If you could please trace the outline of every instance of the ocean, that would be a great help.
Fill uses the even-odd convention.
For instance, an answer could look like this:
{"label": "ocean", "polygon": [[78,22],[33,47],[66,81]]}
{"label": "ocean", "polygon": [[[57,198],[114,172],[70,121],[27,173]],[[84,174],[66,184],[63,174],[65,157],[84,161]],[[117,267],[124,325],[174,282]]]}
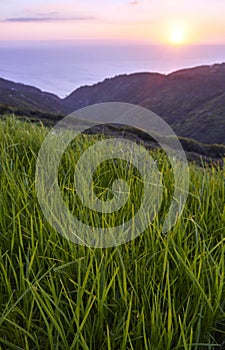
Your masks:
{"label": "ocean", "polygon": [[195,66],[208,64],[221,63],[225,61],[225,45],[212,45],[171,47],[151,45],[145,45],[99,44],[87,44],[79,42],[38,42],[34,43],[26,42],[0,42],[0,77],[10,80],[38,87],[40,90],[51,92],[61,97],[65,97],[77,88],[84,85],[90,85],[108,78],[121,74],[127,74],[137,72],[157,72],[167,74],[176,70]]}

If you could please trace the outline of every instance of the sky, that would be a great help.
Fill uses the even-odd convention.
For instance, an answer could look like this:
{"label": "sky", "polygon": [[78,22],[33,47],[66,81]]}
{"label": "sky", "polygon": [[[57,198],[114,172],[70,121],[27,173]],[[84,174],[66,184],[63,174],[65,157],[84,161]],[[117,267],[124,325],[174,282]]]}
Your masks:
{"label": "sky", "polygon": [[141,43],[181,45],[190,44],[225,44],[225,0],[219,0],[97,0],[19,0],[0,0],[0,40],[8,41],[31,40],[74,40],[89,41],[100,40],[105,42],[122,41]]}

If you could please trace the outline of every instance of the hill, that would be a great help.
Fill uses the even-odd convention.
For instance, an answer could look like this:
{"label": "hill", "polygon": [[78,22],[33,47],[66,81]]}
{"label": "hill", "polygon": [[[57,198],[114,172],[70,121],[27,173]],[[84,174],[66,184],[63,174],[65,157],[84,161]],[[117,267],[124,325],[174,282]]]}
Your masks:
{"label": "hill", "polygon": [[84,86],[77,89],[64,99],[61,99],[55,95],[44,92],[36,88],[0,79],[0,110],[6,111],[12,107],[16,108],[20,114],[26,114],[30,115],[31,111],[35,116],[48,114],[48,119],[53,121],[58,120],[53,114],[66,115],[76,110],[92,104],[112,101],[132,103],[146,107],[159,115],[173,128],[177,135],[187,138],[191,138],[202,143],[211,144],[225,144],[225,63],[208,66],[203,66],[187,69],[180,70],[167,75],[156,73],[138,73],[127,75],[126,74],[106,79],[102,82],[89,86]]}
{"label": "hill", "polygon": [[11,108],[8,107],[12,107],[17,110],[21,111],[26,114],[35,111],[47,113],[60,113],[62,109],[62,102],[59,97],[53,94],[46,92],[44,92],[39,89],[35,87],[23,84],[10,81],[0,78],[0,100],[1,110],[6,110]]}
{"label": "hill", "polygon": [[143,106],[163,117],[178,135],[195,139],[201,142],[212,144],[214,143],[225,144],[224,132],[225,128],[225,64],[217,64],[212,66],[204,66],[178,71],[168,75],[164,75],[155,73],[139,73],[128,75],[123,75],[110,79],[89,87],[82,87],[76,90],[63,101],[64,112],[70,113],[79,108],[95,103],[114,101],[132,103]]}
{"label": "hill", "polygon": [[[103,201],[110,199],[112,184],[120,178],[130,185],[127,200],[123,207],[110,213],[99,213],[82,204],[76,191],[74,175],[77,161],[82,151],[90,146],[94,140],[82,135],[75,148],[69,148],[59,166],[58,183],[63,201],[74,217],[96,230],[100,223],[108,240],[112,242],[109,229],[117,223],[121,229],[120,238],[127,237],[123,230],[129,219],[132,231],[128,229],[132,240],[118,246],[101,249],[75,244],[68,239],[80,237],[85,244],[88,230],[63,221],[58,203],[53,200],[47,184],[46,206],[58,210],[57,221],[59,227],[64,229],[65,235],[61,236],[51,224],[51,213],[48,218],[44,216],[37,198],[37,184],[35,174],[38,153],[48,130],[44,127],[31,123],[24,123],[15,118],[8,118],[0,123],[0,296],[0,349],[62,349],[67,350],[76,349],[157,349],[161,350],[190,349],[221,349],[225,336],[225,309],[224,257],[225,253],[224,236],[225,214],[224,168],[212,166],[200,169],[191,163],[189,167],[190,175],[189,195],[183,212],[170,232],[162,234],[162,225],[167,217],[174,190],[174,176],[167,158],[160,151],[152,154],[162,175],[163,181],[163,197],[160,209],[153,218],[141,209],[140,220],[148,223],[145,231],[133,230],[139,210],[143,205],[144,188],[141,173],[123,162],[104,162],[97,167],[93,177],[93,191]],[[45,175],[51,185],[52,178]]]}

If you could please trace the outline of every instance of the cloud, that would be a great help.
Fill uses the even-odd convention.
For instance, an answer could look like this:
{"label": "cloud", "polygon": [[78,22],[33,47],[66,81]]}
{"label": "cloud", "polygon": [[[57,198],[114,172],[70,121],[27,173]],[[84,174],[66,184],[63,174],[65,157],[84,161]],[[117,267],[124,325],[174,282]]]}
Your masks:
{"label": "cloud", "polygon": [[44,17],[39,16],[37,17],[19,17],[7,18],[0,21],[3,22],[20,23],[39,22],[49,22],[68,21],[79,21],[94,20],[97,18],[93,17],[83,17],[85,16],[77,17],[50,17],[42,16]]}
{"label": "cloud", "polygon": [[55,11],[45,12],[38,12],[26,11],[27,13],[27,18],[29,14],[30,17],[49,17],[53,18],[55,15],[55,17],[59,16],[59,12]]}

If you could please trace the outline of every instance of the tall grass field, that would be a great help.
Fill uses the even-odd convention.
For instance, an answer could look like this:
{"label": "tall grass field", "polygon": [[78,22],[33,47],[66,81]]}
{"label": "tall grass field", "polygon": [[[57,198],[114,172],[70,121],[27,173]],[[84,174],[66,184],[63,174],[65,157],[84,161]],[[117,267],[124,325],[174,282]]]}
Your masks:
{"label": "tall grass field", "polygon": [[[190,191],[184,211],[171,231],[166,234],[161,233],[162,223],[168,209],[169,198],[173,191],[173,176],[168,160],[162,151],[150,151],[163,175],[164,193],[163,204],[158,215],[151,224],[141,235],[127,243],[113,248],[92,248],[74,244],[55,231],[45,219],[38,202],[35,189],[35,170],[38,153],[42,143],[49,130],[41,124],[34,124],[8,116],[0,121],[0,349],[31,350],[69,350],[126,349],[179,350],[220,349],[225,338],[225,168],[216,165],[199,167],[190,163]],[[139,207],[142,191],[140,175],[132,166],[125,167],[122,162],[106,164],[108,172],[99,167],[95,174],[96,193],[103,200],[111,199],[110,186],[113,176],[123,176],[130,181],[132,207],[128,205],[119,217],[105,218],[90,214],[79,204],[73,189],[73,167],[83,150],[87,148],[100,136],[82,135],[67,149],[60,164],[58,180],[63,198],[74,215],[81,217],[89,224],[103,225],[112,222],[116,225],[122,219],[129,219],[131,208]]]}

